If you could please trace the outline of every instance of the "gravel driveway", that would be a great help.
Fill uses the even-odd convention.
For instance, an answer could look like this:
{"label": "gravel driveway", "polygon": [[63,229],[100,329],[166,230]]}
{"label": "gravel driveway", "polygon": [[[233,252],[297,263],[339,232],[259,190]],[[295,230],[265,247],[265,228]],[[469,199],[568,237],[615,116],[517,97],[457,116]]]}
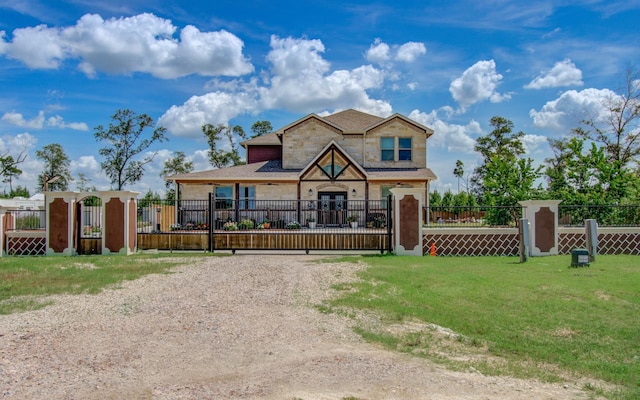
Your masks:
{"label": "gravel driveway", "polygon": [[0,316],[0,398],[17,399],[340,399],[347,397],[361,399],[587,399],[576,383],[551,385],[502,377],[485,377],[478,373],[451,372],[426,360],[386,351],[364,342],[352,332],[349,321],[339,316],[322,314],[312,307],[331,293],[329,286],[333,283],[353,279],[360,265],[317,261],[327,256],[299,255],[237,255],[230,257],[207,257],[175,269],[173,274],[148,276],[97,295],[54,296],[55,304],[38,311]]}

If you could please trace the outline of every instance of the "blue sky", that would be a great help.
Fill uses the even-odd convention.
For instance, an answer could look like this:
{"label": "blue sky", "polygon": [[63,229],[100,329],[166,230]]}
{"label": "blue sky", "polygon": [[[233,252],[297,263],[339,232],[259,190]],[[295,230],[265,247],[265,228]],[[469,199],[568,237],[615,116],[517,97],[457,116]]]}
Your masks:
{"label": "blue sky", "polygon": [[158,153],[140,183],[126,189],[163,192],[164,185],[159,173],[163,164],[177,149],[185,152],[198,170],[208,169],[207,144],[199,128],[205,123],[242,125],[248,133],[253,122],[267,119],[277,129],[310,113],[325,114],[351,108],[385,117],[398,112],[436,130],[428,142],[428,165],[439,177],[432,188],[458,191],[453,171],[457,159],[463,160],[467,173],[478,163],[473,140],[490,132],[489,118],[499,115],[514,121],[516,131],[524,131],[527,155],[540,163],[551,154],[546,139],[566,136],[585,116],[599,116],[605,99],[616,95],[629,68],[640,68],[640,0],[519,2],[506,0],[445,2],[433,1],[368,2],[350,1],[179,1],[153,0],[99,2],[87,0],[56,1],[0,0],[0,154],[16,154],[25,148],[29,158],[20,166],[24,174],[12,184],[26,186],[33,195],[42,166],[34,152],[51,143],[60,143],[71,160],[72,176],[82,173],[99,189],[111,188],[101,169],[94,127],[109,124],[115,111],[124,107],[148,115],[168,129],[169,140],[150,150]]}

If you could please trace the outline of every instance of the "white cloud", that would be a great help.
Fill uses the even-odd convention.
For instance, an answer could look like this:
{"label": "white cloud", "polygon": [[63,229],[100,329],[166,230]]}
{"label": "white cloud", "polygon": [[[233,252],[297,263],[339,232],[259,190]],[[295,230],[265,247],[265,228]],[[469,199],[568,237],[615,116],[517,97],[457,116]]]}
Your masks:
{"label": "white cloud", "polygon": [[205,124],[209,123],[215,125],[228,123],[232,119],[244,113],[251,112],[256,106],[255,97],[250,94],[242,93],[227,93],[219,91],[199,96],[193,96],[182,105],[178,106],[174,105],[159,118],[158,123],[166,128],[172,133],[178,136],[191,137],[195,138],[204,137],[201,128]]}
{"label": "white cloud", "polygon": [[440,110],[433,110],[428,114],[415,109],[410,113],[408,117],[434,130],[434,134],[429,140],[430,146],[440,147],[445,148],[449,151],[469,153],[470,154],[474,153],[475,140],[471,137],[482,132],[481,128],[478,122],[472,120],[466,125],[451,124],[441,119],[439,115],[439,111],[445,112],[446,117],[451,116],[452,110],[448,106]]}
{"label": "white cloud", "polygon": [[57,127],[65,129],[67,128],[75,130],[84,131],[88,131],[88,127],[86,123],[83,122],[79,123],[75,122],[69,123],[65,123],[63,118],[57,114],[56,116],[47,118],[47,126]]}
{"label": "white cloud", "polygon": [[452,81],[449,90],[455,100],[460,104],[462,113],[471,105],[484,100],[489,100],[493,103],[497,103],[510,98],[510,94],[501,94],[496,91],[497,87],[502,79],[502,75],[497,72],[494,60],[479,61],[468,69],[459,77]]}
{"label": "white cloud", "polygon": [[94,174],[102,171],[99,163],[94,156],[82,156],[75,160],[70,161],[70,170],[79,173],[83,173],[86,175]]}
{"label": "white cloud", "polygon": [[389,55],[390,48],[387,44],[383,42],[377,37],[374,42],[370,47],[366,54],[366,59],[371,62],[382,64],[390,59],[390,53]]}
{"label": "white cloud", "polygon": [[2,116],[2,120],[13,125],[33,129],[42,129],[44,122],[45,117],[43,111],[39,111],[38,116],[30,120],[26,120],[21,113],[11,112],[7,112]]}
{"label": "white cloud", "polygon": [[534,79],[528,84],[523,87],[527,89],[536,89],[571,86],[583,86],[582,73],[569,58],[556,63],[551,70],[544,75],[540,75]]}
{"label": "white cloud", "polygon": [[426,54],[427,50],[424,44],[420,42],[408,42],[401,45],[394,45],[393,48],[376,37],[374,42],[368,50],[365,56],[368,61],[375,63],[384,65],[392,60],[409,63],[413,62],[420,56]]}
{"label": "white cloud", "polygon": [[255,78],[244,84],[238,82],[215,85],[219,90],[199,96],[193,96],[181,106],[174,105],[159,119],[159,123],[175,134],[181,136],[200,137],[201,127],[204,123],[223,124],[241,114],[277,108],[298,112],[317,112],[328,109],[334,110],[352,108],[382,116],[392,115],[391,105],[384,101],[370,98],[366,91],[381,87],[384,81],[383,72],[369,65],[359,67],[352,70],[342,70],[330,71],[330,63],[321,57],[320,53],[324,51],[324,46],[320,40],[312,40],[287,38],[283,39],[273,36],[271,40],[272,51],[266,57],[273,67],[263,75],[265,85],[261,87]]}
{"label": "white cloud", "polygon": [[244,43],[236,36],[224,30],[213,32],[201,32],[196,27],[188,25],[180,31],[179,40],[174,37],[177,28],[168,20],[146,13],[130,17],[105,19],[95,14],[86,14],[73,26],[62,28],[49,28],[43,25],[13,30],[12,42],[1,41],[7,56],[21,61],[31,68],[56,69],[67,59],[80,59],[79,69],[91,77],[98,71],[114,74],[129,74],[135,72],[144,72],[160,78],[169,79],[194,74],[209,76],[223,75],[228,76],[238,76],[253,72],[253,67],[242,53]]}
{"label": "white cloud", "polygon": [[272,71],[273,76],[270,80],[270,87],[260,88],[260,102],[263,109],[282,108],[300,112],[308,112],[326,109],[355,108],[382,116],[391,115],[391,105],[386,102],[369,98],[367,90],[381,87],[385,75],[379,70],[369,65],[359,67],[352,70],[337,70],[329,73],[330,64],[319,55],[325,50],[321,41],[289,38],[283,39],[273,36],[271,40],[272,49],[267,58],[273,65]]}
{"label": "white cloud", "polygon": [[532,108],[529,113],[536,127],[549,129],[561,134],[566,134],[570,129],[578,127],[581,121],[588,118],[596,121],[605,121],[608,114],[606,104],[619,96],[609,89],[599,89],[589,88],[581,91],[571,90],[564,92],[558,99],[547,102],[539,112]]}
{"label": "white cloud", "polygon": [[416,58],[422,55],[426,54],[427,50],[424,44],[419,42],[407,42],[399,47],[396,56],[396,60],[405,62],[409,63],[415,61]]}
{"label": "white cloud", "polygon": [[1,138],[0,139],[0,153],[3,154],[8,153],[14,155],[24,150],[28,151],[36,146],[37,140],[34,136],[26,132],[13,136],[7,135]]}
{"label": "white cloud", "polygon": [[525,134],[521,139],[525,150],[525,154],[529,156],[540,153],[544,151],[548,150],[548,140],[546,136],[529,134]]}

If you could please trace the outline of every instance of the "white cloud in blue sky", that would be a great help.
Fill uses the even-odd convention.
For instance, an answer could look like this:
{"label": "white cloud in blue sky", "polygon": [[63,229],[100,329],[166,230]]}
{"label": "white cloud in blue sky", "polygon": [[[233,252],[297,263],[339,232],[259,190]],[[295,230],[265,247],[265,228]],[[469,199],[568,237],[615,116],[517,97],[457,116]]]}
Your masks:
{"label": "white cloud in blue sky", "polygon": [[490,131],[489,118],[499,115],[513,120],[516,129],[525,131],[525,149],[540,163],[550,151],[545,138],[566,135],[586,117],[597,119],[623,80],[627,67],[639,67],[640,51],[636,23],[640,16],[638,1],[598,1],[576,4],[552,1],[533,3],[504,0],[499,4],[467,1],[453,3],[432,1],[385,4],[325,2],[287,4],[286,14],[278,4],[152,1],[77,2],[73,1],[0,0],[0,151],[4,154],[27,149],[30,158],[21,165],[24,173],[15,183],[27,186],[33,192],[40,165],[33,152],[49,143],[60,143],[72,160],[71,173],[85,173],[98,188],[110,188],[99,166],[98,147],[92,133],[94,126],[107,125],[116,109],[127,108],[149,115],[168,129],[170,141],[151,150],[159,152],[141,182],[131,189],[164,191],[164,184],[159,175],[163,162],[179,149],[201,169],[207,168],[206,143],[200,129],[204,123],[240,124],[247,130],[255,120],[269,120],[276,129],[312,112],[322,114],[353,108],[385,117],[397,111],[435,130],[429,141],[429,164],[440,179],[432,186],[441,190],[453,188],[455,159],[462,159],[468,167],[478,161],[473,149],[477,137]]}

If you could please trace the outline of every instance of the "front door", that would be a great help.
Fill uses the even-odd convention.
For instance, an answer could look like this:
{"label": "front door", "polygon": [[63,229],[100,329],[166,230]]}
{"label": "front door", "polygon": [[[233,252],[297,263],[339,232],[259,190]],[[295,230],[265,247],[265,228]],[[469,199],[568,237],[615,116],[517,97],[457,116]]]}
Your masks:
{"label": "front door", "polygon": [[347,192],[318,192],[318,224],[325,226],[340,226],[346,224],[346,206]]}

